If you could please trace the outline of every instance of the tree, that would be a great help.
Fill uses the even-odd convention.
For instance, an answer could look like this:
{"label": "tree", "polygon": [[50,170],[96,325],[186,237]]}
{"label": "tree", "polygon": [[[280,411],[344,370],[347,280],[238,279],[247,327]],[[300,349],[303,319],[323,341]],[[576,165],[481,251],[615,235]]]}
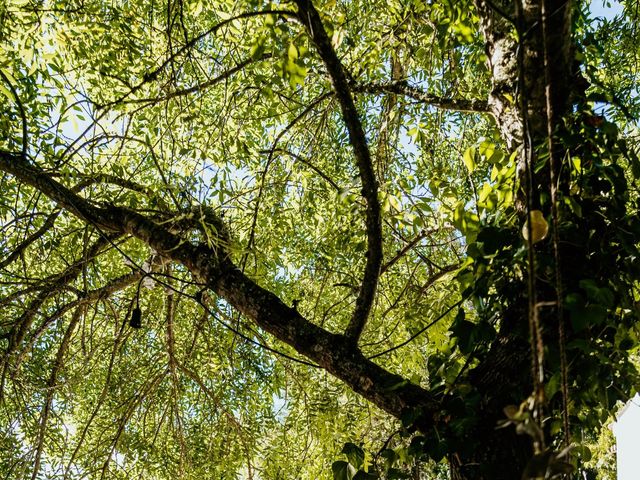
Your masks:
{"label": "tree", "polygon": [[[177,476],[276,478],[328,476],[327,453],[308,461],[303,472],[291,472],[298,446],[287,444],[307,432],[327,443],[329,457],[342,442],[347,459],[332,464],[336,478],[420,475],[420,462],[447,459],[452,479],[550,478],[568,473],[586,452],[580,447],[566,453],[573,434],[591,432],[638,383],[631,359],[638,343],[638,220],[635,189],[640,170],[635,141],[635,70],[606,60],[636,61],[638,43],[632,19],[618,18],[614,25],[590,21],[584,4],[553,0],[450,2],[183,2],[19,1],[2,6],[2,148],[2,348],[3,473],[10,478],[161,478]],[[594,38],[607,32],[629,47],[598,46]],[[390,419],[370,405],[401,421],[400,436]],[[605,103],[606,114],[595,112],[595,102]],[[415,466],[404,474],[401,463]]]}

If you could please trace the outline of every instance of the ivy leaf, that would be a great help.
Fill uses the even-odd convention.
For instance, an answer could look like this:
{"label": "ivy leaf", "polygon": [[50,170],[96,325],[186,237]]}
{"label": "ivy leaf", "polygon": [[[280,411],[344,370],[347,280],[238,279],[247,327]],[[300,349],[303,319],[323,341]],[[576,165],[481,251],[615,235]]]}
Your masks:
{"label": "ivy leaf", "polygon": [[591,325],[599,325],[606,319],[607,313],[607,309],[601,305],[588,305],[586,306],[582,306],[576,307],[570,310],[570,317],[572,325],[575,331],[581,331],[590,326]]}
{"label": "ivy leaf", "polygon": [[387,479],[390,480],[402,480],[411,478],[410,474],[404,472],[400,470],[395,468],[391,468],[387,473]]}
{"label": "ivy leaf", "polygon": [[463,354],[469,353],[473,348],[476,326],[474,323],[463,319],[456,319],[456,320],[450,329],[457,341],[458,346]]}
{"label": "ivy leaf", "polygon": [[356,472],[355,468],[346,461],[335,461],[332,465],[333,480],[352,480]]}
{"label": "ivy leaf", "polygon": [[392,468],[394,464],[398,459],[399,457],[396,451],[392,449],[387,448],[380,453],[380,456],[385,459],[385,469],[388,471]]}
{"label": "ivy leaf", "polygon": [[348,442],[344,444],[341,453],[347,456],[349,463],[358,469],[363,465],[365,455],[363,450],[359,447],[353,443]]}
{"label": "ivy leaf", "polygon": [[483,244],[483,252],[487,255],[491,255],[495,253],[503,247],[505,243],[505,240],[511,240],[504,235],[504,231],[494,227],[486,227],[480,231],[477,237],[477,242]]}

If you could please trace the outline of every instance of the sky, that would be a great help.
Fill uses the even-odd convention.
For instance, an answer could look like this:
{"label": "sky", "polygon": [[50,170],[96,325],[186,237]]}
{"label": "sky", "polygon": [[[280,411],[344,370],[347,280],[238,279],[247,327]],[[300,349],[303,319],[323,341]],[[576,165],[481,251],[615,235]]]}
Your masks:
{"label": "sky", "polygon": [[622,12],[622,6],[620,2],[615,0],[592,0],[590,7],[590,11],[594,17],[599,17],[610,20],[615,16]]}

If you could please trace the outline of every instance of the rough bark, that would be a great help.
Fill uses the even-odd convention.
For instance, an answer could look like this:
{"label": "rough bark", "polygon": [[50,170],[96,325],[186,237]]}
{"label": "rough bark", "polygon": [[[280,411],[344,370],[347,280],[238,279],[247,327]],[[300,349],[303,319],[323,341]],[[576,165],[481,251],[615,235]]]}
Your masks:
{"label": "rough bark", "polygon": [[[526,191],[527,164],[535,153],[533,149],[545,144],[548,136],[547,95],[551,93],[550,102],[553,109],[553,122],[568,112],[571,94],[572,40],[570,33],[571,2],[548,0],[544,6],[547,12],[551,12],[547,21],[547,43],[553,46],[545,64],[542,18],[543,4],[542,0],[529,0],[519,3],[506,3],[477,0],[476,5],[485,42],[492,84],[488,105],[508,149],[521,151],[519,169],[523,197],[531,196],[534,204],[537,191],[549,191],[549,171],[545,168],[531,180],[532,191]],[[502,319],[499,333],[484,360],[469,374],[470,382],[481,398],[476,426],[468,433],[481,448],[451,455],[452,476],[455,480],[478,479],[516,479],[521,477],[524,468],[532,454],[530,438],[516,435],[513,426],[497,430],[498,421],[506,419],[503,410],[508,405],[521,403],[533,390],[530,365],[527,296],[515,300]],[[522,208],[521,213],[523,223],[527,209]]]}
{"label": "rough bark", "polygon": [[[495,3],[484,0],[476,0],[476,6],[480,21],[480,27],[484,37],[487,56],[487,65],[491,73],[492,85],[487,108],[493,115],[507,149],[514,150],[523,146],[526,122],[528,124],[527,133],[533,143],[543,141],[547,133],[544,49],[542,29],[542,0],[526,0],[518,6],[518,2],[507,2],[503,8]],[[548,42],[551,46],[549,64],[553,89],[553,100],[557,119],[565,113],[569,105],[571,85],[573,43],[570,30],[571,20],[571,1],[548,0],[547,4],[548,18]]]}

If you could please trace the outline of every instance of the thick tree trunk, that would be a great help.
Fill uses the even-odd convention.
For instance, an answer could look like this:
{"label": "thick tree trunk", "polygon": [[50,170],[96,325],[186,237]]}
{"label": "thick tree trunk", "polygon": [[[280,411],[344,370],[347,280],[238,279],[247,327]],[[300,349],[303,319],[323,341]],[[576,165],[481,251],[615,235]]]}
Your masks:
{"label": "thick tree trunk", "polygon": [[[554,118],[561,118],[568,109],[571,90],[573,42],[570,29],[571,23],[571,2],[554,0],[524,0],[517,9],[518,2],[504,2],[508,5],[498,12],[496,2],[477,0],[476,6],[480,19],[480,26],[485,38],[485,44],[492,81],[492,88],[488,103],[507,148],[513,150],[522,147],[525,141],[525,132],[534,146],[544,142],[547,135],[547,87],[549,85]],[[546,15],[547,59],[545,64],[545,45],[542,25],[543,11]]]}
{"label": "thick tree trunk", "polygon": [[499,427],[501,422],[507,419],[503,410],[510,405],[519,405],[531,392],[530,357],[530,347],[527,337],[527,323],[526,304],[526,298],[522,297],[517,307],[509,310],[502,322],[501,330],[485,358],[469,375],[469,382],[480,399],[474,425],[465,435],[471,448],[461,449],[450,457],[452,480],[491,479],[495,480],[520,479],[524,468],[532,455],[532,443],[529,437],[517,434],[513,426]]}
{"label": "thick tree trunk", "polygon": [[[492,2],[477,0],[476,5],[485,42],[489,67],[492,78],[492,88],[488,104],[508,150],[521,149],[518,171],[521,179],[520,208],[523,224],[526,217],[526,206],[530,197],[532,206],[537,209],[538,193],[550,191],[550,174],[549,165],[534,176],[529,184],[526,180],[528,159],[535,158],[535,149],[548,145],[548,127],[568,112],[570,107],[573,45],[570,31],[571,19],[571,2],[552,0],[526,0],[522,2]],[[514,301],[501,321],[499,334],[481,364],[471,372],[469,378],[480,398],[477,422],[468,434],[470,443],[476,448],[454,453],[451,458],[452,479],[457,480],[499,479],[512,480],[521,478],[525,467],[533,454],[531,439],[525,435],[517,435],[513,426],[497,429],[499,422],[506,419],[503,409],[509,405],[518,405],[532,393],[531,362],[528,322],[528,297],[524,295]]]}

